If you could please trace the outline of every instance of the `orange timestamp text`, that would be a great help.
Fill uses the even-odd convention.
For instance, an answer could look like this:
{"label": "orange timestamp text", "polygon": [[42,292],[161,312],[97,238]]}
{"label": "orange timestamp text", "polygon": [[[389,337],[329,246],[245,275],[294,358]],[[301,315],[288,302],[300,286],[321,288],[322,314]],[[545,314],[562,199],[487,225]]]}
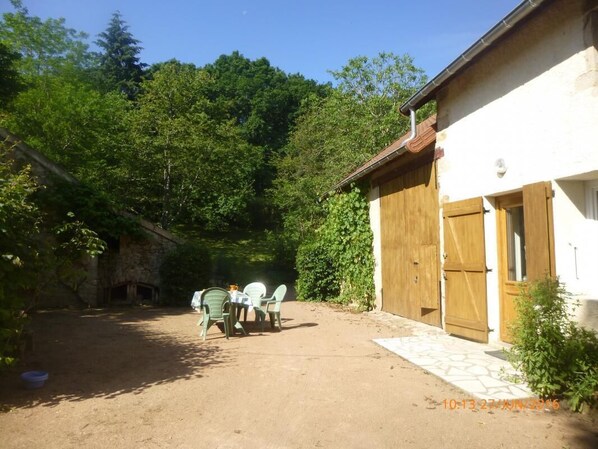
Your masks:
{"label": "orange timestamp text", "polygon": [[503,399],[499,400],[489,399],[444,399],[443,403],[445,410],[483,410],[492,411],[496,410],[511,411],[536,410],[560,410],[560,404],[558,399],[547,400],[536,398],[528,398],[526,399]]}

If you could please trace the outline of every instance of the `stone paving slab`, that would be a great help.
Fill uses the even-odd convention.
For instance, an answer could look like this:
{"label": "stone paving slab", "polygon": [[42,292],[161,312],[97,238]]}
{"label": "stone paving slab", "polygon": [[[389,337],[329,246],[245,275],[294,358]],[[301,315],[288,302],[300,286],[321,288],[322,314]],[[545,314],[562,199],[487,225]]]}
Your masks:
{"label": "stone paving slab", "polygon": [[469,341],[439,333],[426,333],[426,334],[405,337],[374,339],[374,342],[470,394],[480,399],[491,400],[506,400],[530,398],[535,396],[524,383],[513,383],[507,379],[511,376],[518,376],[516,370],[506,361],[494,356],[486,354],[486,351],[496,351],[496,347]]}

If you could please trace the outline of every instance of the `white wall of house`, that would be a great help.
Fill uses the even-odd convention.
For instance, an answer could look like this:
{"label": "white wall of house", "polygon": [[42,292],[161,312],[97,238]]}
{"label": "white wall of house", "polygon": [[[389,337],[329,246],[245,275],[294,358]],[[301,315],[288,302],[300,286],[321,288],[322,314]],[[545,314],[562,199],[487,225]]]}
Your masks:
{"label": "white wall of house", "polygon": [[382,255],[381,240],[380,202],[379,191],[379,186],[374,186],[370,189],[369,196],[369,212],[370,224],[373,234],[373,249],[375,265],[374,270],[375,298],[375,306],[376,310],[381,310],[382,306],[382,282],[381,259]]}
{"label": "white wall of house", "polygon": [[[595,217],[586,197],[598,175],[598,59],[595,46],[591,43],[592,33],[587,30],[588,22],[581,13],[584,1],[575,0],[567,2],[553,2],[551,8],[527,23],[517,32],[502,42],[438,93],[438,123],[437,146],[443,148],[445,156],[438,161],[439,194],[442,202],[483,196],[491,213],[485,215],[487,266],[493,270],[488,273],[488,295],[489,327],[497,330],[489,335],[492,341],[498,339],[498,281],[496,227],[493,197],[520,189],[523,185],[541,181],[552,181],[554,196],[555,253],[557,273],[570,291],[585,303],[579,314],[581,320],[598,327],[598,213]],[[497,174],[497,163],[501,159],[507,169],[504,175]]]}

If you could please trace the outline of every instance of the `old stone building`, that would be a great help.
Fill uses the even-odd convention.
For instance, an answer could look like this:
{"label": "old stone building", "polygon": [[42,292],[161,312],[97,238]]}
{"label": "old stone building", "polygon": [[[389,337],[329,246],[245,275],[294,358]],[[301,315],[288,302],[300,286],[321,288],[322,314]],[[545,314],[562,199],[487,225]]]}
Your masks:
{"label": "old stone building", "polygon": [[[50,282],[41,289],[41,293],[37,300],[37,307],[62,307],[86,305],[93,307],[109,305],[158,302],[161,283],[159,269],[165,255],[183,241],[165,230],[142,218],[123,213],[121,214],[136,222],[140,231],[133,235],[123,234],[108,242],[108,249],[98,257],[86,257],[80,262],[85,272],[84,278],[76,293],[57,282]],[[78,185],[78,180],[61,167],[5,130],[0,129],[0,139],[5,142],[10,149],[10,156],[19,166],[30,165],[32,174],[39,184],[51,189],[56,179]]]}

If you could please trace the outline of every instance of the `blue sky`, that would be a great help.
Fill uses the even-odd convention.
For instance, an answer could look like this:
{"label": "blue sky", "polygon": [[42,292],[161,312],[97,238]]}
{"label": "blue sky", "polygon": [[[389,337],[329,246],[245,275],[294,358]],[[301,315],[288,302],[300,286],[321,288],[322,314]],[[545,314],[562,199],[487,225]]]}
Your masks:
{"label": "blue sky", "polygon": [[[518,0],[360,0],[158,0],[22,0],[31,15],[46,18],[65,18],[67,26],[90,34],[90,43],[106,28],[113,12],[119,10],[135,38],[142,42],[141,61],[149,64],[174,58],[200,66],[212,62],[219,56],[237,50],[250,59],[265,57],[275,66],[289,73],[298,73],[320,82],[333,81],[328,70],[339,70],[352,58],[358,56],[374,57],[381,52],[409,53],[431,78],[437,74],[521,2]],[[9,0],[0,0],[0,13],[13,10]]]}

